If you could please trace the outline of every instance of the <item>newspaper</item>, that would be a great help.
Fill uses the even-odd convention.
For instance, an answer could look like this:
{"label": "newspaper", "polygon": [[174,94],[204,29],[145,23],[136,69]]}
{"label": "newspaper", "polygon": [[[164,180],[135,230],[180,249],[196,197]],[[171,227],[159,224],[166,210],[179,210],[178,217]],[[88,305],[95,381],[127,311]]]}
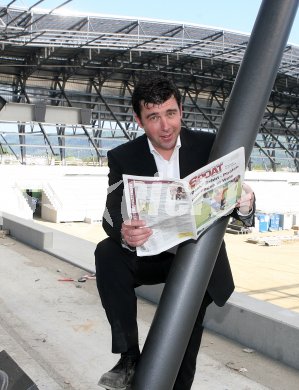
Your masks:
{"label": "newspaper", "polygon": [[230,213],[235,207],[237,202],[241,195],[245,169],[244,147],[241,147],[197,170],[183,179],[123,175],[125,197],[128,214],[132,219],[144,220],[147,226],[151,228],[153,233],[145,244],[136,248],[138,256],[145,256],[154,255],[170,249],[187,240],[198,238],[203,231],[219,218]]}

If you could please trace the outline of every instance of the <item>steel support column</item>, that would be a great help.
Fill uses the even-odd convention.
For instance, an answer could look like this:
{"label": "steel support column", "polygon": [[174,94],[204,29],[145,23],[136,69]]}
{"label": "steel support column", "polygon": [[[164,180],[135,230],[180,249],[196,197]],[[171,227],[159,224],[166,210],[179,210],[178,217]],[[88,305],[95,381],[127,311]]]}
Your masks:
{"label": "steel support column", "polygon": [[[229,217],[222,219],[216,223],[195,243],[188,243],[180,248],[166,284],[154,319],[146,341],[133,383],[133,390],[168,390],[172,389],[202,301],[223,239]],[[255,140],[276,76],[298,6],[298,0],[264,0],[259,11],[231,96],[210,157],[213,160],[241,146],[245,146],[246,163],[248,163]]]}
{"label": "steel support column", "polygon": [[19,141],[20,145],[21,162],[22,164],[26,164],[26,150],[27,152],[26,145],[26,126],[23,124],[18,124]]}

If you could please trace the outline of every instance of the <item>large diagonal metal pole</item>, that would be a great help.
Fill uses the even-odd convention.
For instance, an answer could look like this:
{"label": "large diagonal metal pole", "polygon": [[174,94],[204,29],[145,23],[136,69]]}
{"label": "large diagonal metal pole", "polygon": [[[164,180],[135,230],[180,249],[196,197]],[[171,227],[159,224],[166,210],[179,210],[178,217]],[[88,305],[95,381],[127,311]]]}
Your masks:
{"label": "large diagonal metal pole", "polygon": [[[159,305],[147,338],[135,376],[133,386],[133,390],[171,390],[173,386],[201,304],[223,239],[228,221],[228,216],[215,224],[195,243],[189,243],[180,248],[161,297]],[[265,111],[298,6],[298,0],[263,0],[241,65],[210,158],[210,162],[241,146],[245,147],[245,159],[247,164]]]}

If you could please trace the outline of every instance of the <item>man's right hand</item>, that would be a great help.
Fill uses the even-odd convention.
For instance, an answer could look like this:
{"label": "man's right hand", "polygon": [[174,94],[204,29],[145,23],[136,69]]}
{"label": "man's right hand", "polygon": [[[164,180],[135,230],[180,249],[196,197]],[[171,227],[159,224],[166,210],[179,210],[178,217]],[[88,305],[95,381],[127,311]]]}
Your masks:
{"label": "man's right hand", "polygon": [[122,223],[121,233],[122,237],[127,244],[132,247],[137,247],[143,245],[148,239],[152,234],[152,229],[146,226],[145,222],[142,220],[127,220]]}

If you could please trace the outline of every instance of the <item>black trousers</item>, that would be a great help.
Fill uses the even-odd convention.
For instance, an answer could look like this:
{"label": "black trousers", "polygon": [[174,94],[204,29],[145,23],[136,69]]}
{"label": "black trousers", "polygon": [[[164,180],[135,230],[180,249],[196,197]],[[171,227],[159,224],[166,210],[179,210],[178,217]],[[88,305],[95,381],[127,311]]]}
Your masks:
{"label": "black trousers", "polygon": [[[107,238],[99,243],[95,251],[96,276],[98,289],[104,309],[111,327],[112,337],[112,353],[122,353],[133,347],[138,345],[137,305],[137,301],[135,293],[135,287],[146,284],[151,285],[165,282],[174,258],[173,254],[165,252],[155,256],[137,257],[136,253],[123,248],[111,238]],[[196,367],[196,360],[202,337],[203,329],[203,320],[208,305],[213,301],[207,292],[204,298],[179,371],[173,390],[189,390],[193,383]]]}

